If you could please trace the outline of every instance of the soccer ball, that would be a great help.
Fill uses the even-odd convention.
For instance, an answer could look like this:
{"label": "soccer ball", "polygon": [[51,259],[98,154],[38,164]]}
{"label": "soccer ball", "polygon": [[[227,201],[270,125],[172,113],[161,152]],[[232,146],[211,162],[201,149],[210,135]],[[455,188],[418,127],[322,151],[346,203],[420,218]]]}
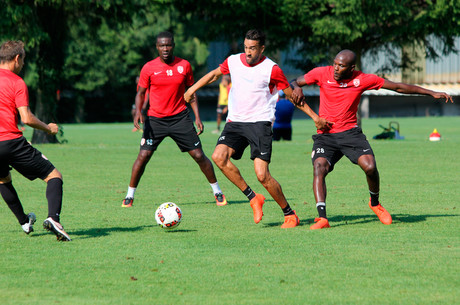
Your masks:
{"label": "soccer ball", "polygon": [[167,229],[171,229],[176,227],[180,224],[182,217],[182,213],[180,208],[174,203],[170,202],[162,203],[158,208],[155,213],[155,217],[156,221],[160,227]]}

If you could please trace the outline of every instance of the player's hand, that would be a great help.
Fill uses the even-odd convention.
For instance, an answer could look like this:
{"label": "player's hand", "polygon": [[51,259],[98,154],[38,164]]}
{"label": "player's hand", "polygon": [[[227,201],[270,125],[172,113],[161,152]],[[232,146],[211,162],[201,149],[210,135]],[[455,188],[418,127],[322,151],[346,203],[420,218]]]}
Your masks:
{"label": "player's hand", "polygon": [[197,125],[198,130],[197,135],[198,135],[202,134],[204,130],[204,126],[201,121],[200,119],[196,119],[195,122],[196,127]]}
{"label": "player's hand", "polygon": [[51,130],[46,133],[53,135],[54,135],[58,133],[59,129],[58,125],[54,123],[49,123],[48,126],[50,129]]}
{"label": "player's hand", "polygon": [[322,117],[318,117],[318,120],[315,121],[315,125],[318,130],[326,131],[331,129],[334,122],[331,122]]}
{"label": "player's hand", "polygon": [[450,100],[451,103],[453,103],[453,101],[452,97],[448,94],[444,92],[435,92],[433,95],[433,97],[437,99],[441,99],[444,98],[446,103]]}
{"label": "player's hand", "polygon": [[291,102],[298,106],[302,106],[305,102],[305,97],[301,88],[299,87],[295,87],[291,95]]}
{"label": "player's hand", "polygon": [[193,102],[194,98],[195,98],[195,94],[190,93],[190,90],[187,90],[184,95],[184,98],[187,103],[189,103]]}
{"label": "player's hand", "polygon": [[143,124],[144,123],[143,118],[143,116],[140,111],[136,110],[136,111],[133,121],[134,127],[138,129],[141,129],[141,126],[140,128],[139,122]]}

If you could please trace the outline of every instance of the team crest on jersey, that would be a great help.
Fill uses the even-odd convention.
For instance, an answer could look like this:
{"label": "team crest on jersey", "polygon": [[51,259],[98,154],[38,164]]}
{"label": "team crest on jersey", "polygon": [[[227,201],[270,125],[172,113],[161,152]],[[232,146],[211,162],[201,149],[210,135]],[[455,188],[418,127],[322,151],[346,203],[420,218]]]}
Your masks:
{"label": "team crest on jersey", "polygon": [[178,65],[177,70],[181,75],[184,71],[184,70],[183,66],[179,66]]}
{"label": "team crest on jersey", "polygon": [[360,80],[358,79],[354,79],[353,82],[354,86],[357,87],[360,85]]}

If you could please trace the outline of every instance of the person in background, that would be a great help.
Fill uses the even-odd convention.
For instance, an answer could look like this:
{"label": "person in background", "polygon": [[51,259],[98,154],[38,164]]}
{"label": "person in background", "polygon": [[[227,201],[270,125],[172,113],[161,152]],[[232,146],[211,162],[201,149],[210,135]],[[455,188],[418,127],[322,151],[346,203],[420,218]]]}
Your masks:
{"label": "person in background", "polygon": [[222,120],[226,121],[225,120],[227,116],[228,108],[228,98],[231,87],[231,80],[230,75],[224,75],[221,80],[219,84],[219,92],[217,108],[217,129],[212,132],[212,133],[216,134],[220,133],[220,127]]}
{"label": "person in background", "polygon": [[281,90],[279,93],[279,99],[276,104],[275,111],[275,120],[273,124],[273,140],[276,141],[283,139],[287,141],[292,141],[292,119],[295,108],[294,104],[285,98],[285,93]]}
{"label": "person in background", "polygon": [[[190,117],[189,112],[183,96],[186,88],[193,84],[193,74],[191,66],[187,60],[174,56],[175,43],[173,34],[169,32],[160,32],[156,40],[156,46],[159,56],[145,64],[140,72],[139,87],[135,98],[136,104],[136,110],[133,122],[135,128],[140,129],[139,123],[145,123],[139,153],[132,167],[131,177],[126,195],[122,202],[122,207],[127,208],[133,206],[135,192],[146,166],[157,148],[166,137],[171,137],[182,152],[187,152],[199,166],[209,183],[213,191],[217,206],[223,206],[227,204],[226,198],[222,192],[216,178],[212,163],[203,152],[201,141],[199,137],[204,128],[199,115],[198,104],[196,100],[190,104],[195,116],[195,123],[199,130],[197,133]],[[145,103],[145,97],[147,90],[149,94],[149,105],[146,121],[141,112]],[[181,175],[180,168],[176,174]]]}

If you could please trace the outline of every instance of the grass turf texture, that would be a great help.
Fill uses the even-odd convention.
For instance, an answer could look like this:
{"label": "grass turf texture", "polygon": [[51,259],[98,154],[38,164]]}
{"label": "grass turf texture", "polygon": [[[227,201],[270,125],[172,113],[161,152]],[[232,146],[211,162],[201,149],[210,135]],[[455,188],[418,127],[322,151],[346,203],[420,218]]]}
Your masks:
{"label": "grass turf texture", "polygon": [[[0,304],[349,304],[453,304],[459,301],[459,212],[458,208],[460,132],[458,116],[435,118],[398,118],[404,140],[371,140],[381,177],[381,202],[393,216],[393,225],[382,225],[367,206],[369,196],[364,173],[344,157],[327,179],[328,187],[327,209],[332,229],[310,231],[309,227],[317,214],[312,190],[311,135],[314,130],[312,120],[294,120],[293,142],[274,142],[271,173],[281,184],[289,202],[301,218],[300,227],[286,230],[280,229],[283,219],[281,210],[256,180],[248,152],[236,163],[250,186],[267,197],[263,220],[257,226],[253,221],[252,211],[244,195],[226,179],[216,167],[216,174],[230,204],[224,207],[216,206],[210,186],[189,155],[181,152],[169,138],[162,144],[149,164],[138,188],[133,208],[120,208],[125,195],[133,161],[137,155],[141,133],[131,133],[131,124],[64,125],[65,137],[69,142],[63,145],[36,145],[64,175],[64,202],[61,220],[73,241],[69,243],[56,242],[53,234],[45,232],[41,225],[47,214],[44,182],[30,182],[12,170],[13,181],[27,212],[34,211],[38,219],[33,234],[26,236],[5,204],[0,205]],[[183,221],[176,230],[169,232],[157,227],[153,213],[158,205],[168,201],[176,202],[184,213]],[[369,139],[381,132],[379,124],[386,126],[391,119],[369,119],[363,121],[363,129]],[[215,123],[208,121],[202,138],[206,155],[211,156],[217,137],[211,133]],[[442,142],[429,142],[428,138],[434,127],[442,134]],[[30,127],[25,134],[30,139]]]}

